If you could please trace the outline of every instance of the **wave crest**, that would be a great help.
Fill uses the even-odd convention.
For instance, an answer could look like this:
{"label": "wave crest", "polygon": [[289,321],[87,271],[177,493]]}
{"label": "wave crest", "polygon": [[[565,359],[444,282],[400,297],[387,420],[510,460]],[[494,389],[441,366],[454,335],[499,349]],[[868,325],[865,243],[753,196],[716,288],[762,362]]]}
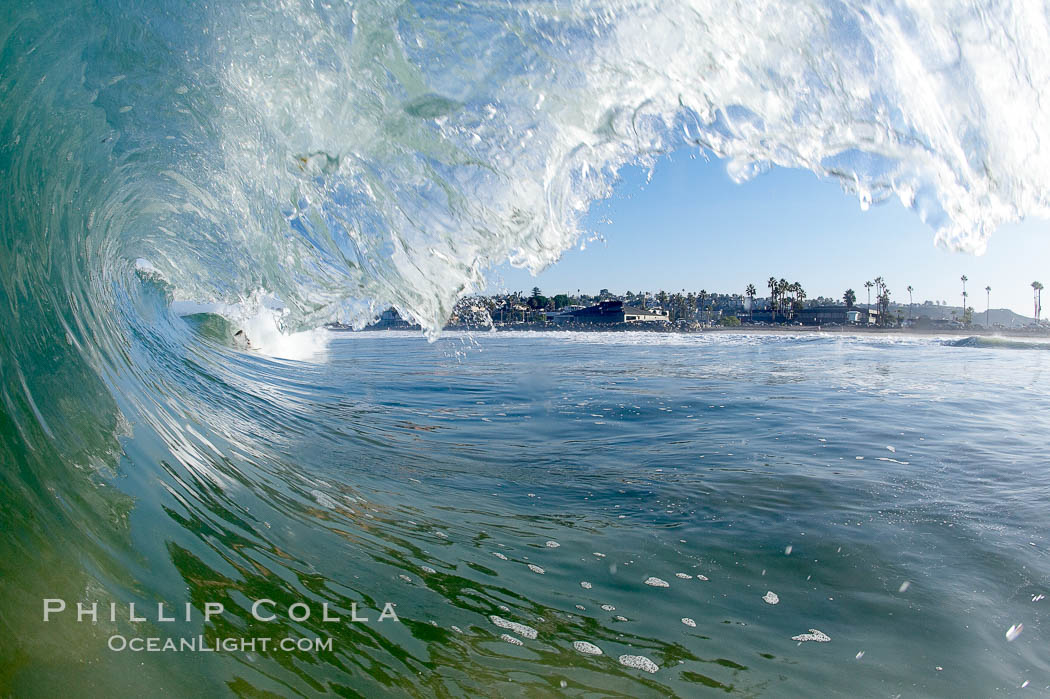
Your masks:
{"label": "wave crest", "polygon": [[[260,288],[281,298],[291,310],[284,322],[295,329],[333,319],[361,325],[389,304],[436,333],[459,297],[482,288],[486,269],[505,260],[536,271],[551,263],[579,237],[581,217],[592,201],[607,195],[624,163],[653,164],[660,155],[690,146],[727,160],[730,175],[742,181],[774,165],[805,168],[837,179],[865,205],[895,196],[931,224],[944,244],[980,253],[995,226],[1031,214],[1047,214],[1050,154],[1042,134],[1050,120],[1039,97],[1050,81],[1047,8],[1030,4],[806,2],[479,2],[446,7],[392,1],[331,8],[303,0],[270,7],[243,5],[180,10],[180,23],[169,22],[175,3],[157,2],[129,8],[69,6],[40,38],[32,39],[32,27],[49,23],[30,9],[5,40],[5,59],[33,89],[8,91],[4,132],[12,158],[40,157],[33,134],[93,114],[96,124],[82,133],[87,161],[78,166],[109,175],[78,193],[109,258],[145,258],[170,282],[175,296],[198,301],[245,302]],[[53,152],[45,177],[66,187],[72,167]],[[25,199],[29,184],[13,178],[11,197]],[[16,58],[28,45],[41,51],[33,60]],[[22,100],[58,106],[46,115]]]}
{"label": "wave crest", "polygon": [[[578,239],[581,216],[593,200],[609,195],[619,167],[694,146],[727,161],[730,175],[742,181],[773,165],[804,168],[838,179],[866,205],[896,196],[932,226],[946,245],[977,252],[1000,223],[1047,211],[1050,153],[1042,137],[1049,116],[1038,98],[1049,82],[1047,10],[1024,3],[976,8],[968,3],[873,3],[682,2],[472,3],[449,9],[408,2],[325,9],[305,1],[268,8],[222,8],[203,12],[183,31],[162,37],[161,66],[176,68],[156,82],[120,81],[102,89],[117,110],[133,105],[136,123],[155,127],[131,131],[153,148],[173,125],[177,149],[151,193],[170,208],[157,224],[174,233],[139,241],[139,253],[164,271],[182,297],[239,301],[260,287],[281,297],[295,312],[287,320],[299,326],[333,319],[360,324],[390,303],[431,330],[439,329],[457,298],[483,287],[485,269],[506,260],[539,271]],[[165,114],[191,112],[173,123]]]}

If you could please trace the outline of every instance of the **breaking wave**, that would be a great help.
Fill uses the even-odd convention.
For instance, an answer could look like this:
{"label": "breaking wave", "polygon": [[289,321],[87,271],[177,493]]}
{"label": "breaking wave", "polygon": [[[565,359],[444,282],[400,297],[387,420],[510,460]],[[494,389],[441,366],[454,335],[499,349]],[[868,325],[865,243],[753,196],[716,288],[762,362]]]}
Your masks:
{"label": "breaking wave", "polygon": [[440,326],[457,298],[483,285],[485,269],[506,260],[538,271],[578,238],[580,217],[592,201],[608,195],[619,168],[689,146],[726,160],[731,176],[742,181],[773,165],[804,168],[838,179],[866,205],[894,196],[919,213],[948,245],[978,252],[997,224],[1047,210],[1050,149],[1043,134],[1049,117],[1041,96],[1050,79],[1047,9],[1038,4],[904,3],[481,2],[456,5],[388,1],[333,8],[307,1],[184,9],[177,3],[9,8],[3,40],[4,151],[7,179],[4,237],[44,247],[25,259],[37,264],[68,250],[82,276],[111,276],[136,257],[146,259],[183,299],[241,302],[262,289],[287,303],[289,326],[315,326],[328,319],[362,323],[389,303],[433,331]]}
{"label": "breaking wave", "polygon": [[[505,261],[539,271],[577,240],[589,204],[610,194],[620,167],[653,164],[665,154],[690,148],[725,161],[731,177],[742,182],[773,166],[804,168],[838,180],[866,206],[895,196],[919,214],[946,245],[979,253],[998,224],[1048,212],[1050,185],[1050,31],[1047,8],[1039,3],[592,1],[322,3],[309,0],[257,3],[107,2],[6,3],[0,14],[0,486],[2,543],[0,566],[5,598],[30,599],[60,563],[72,588],[100,580],[135,590],[122,550],[131,511],[149,504],[100,485],[117,479],[129,436],[163,445],[188,474],[187,487],[212,507],[211,489],[237,486],[265,498],[264,481],[289,475],[263,465],[282,432],[298,421],[304,396],[274,387],[281,367],[240,351],[235,331],[244,326],[276,356],[301,358],[317,348],[310,330],[330,320],[362,325],[390,304],[436,334],[458,298],[484,287],[486,270]],[[215,463],[215,432],[250,456],[254,475]],[[223,306],[233,325],[215,317],[180,318],[170,310],[175,300]],[[16,630],[21,617],[13,611],[0,624]]]}

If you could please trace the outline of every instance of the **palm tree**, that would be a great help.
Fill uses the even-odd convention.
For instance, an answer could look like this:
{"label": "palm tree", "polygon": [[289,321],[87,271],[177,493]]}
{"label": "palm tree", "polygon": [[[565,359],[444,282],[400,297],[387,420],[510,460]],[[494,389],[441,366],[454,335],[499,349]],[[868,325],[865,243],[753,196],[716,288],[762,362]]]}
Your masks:
{"label": "palm tree", "polygon": [[986,327],[990,327],[990,293],[991,289],[990,285],[985,288],[987,298],[986,313]]}
{"label": "palm tree", "polygon": [[770,290],[770,304],[772,312],[772,322],[776,322],[776,294],[777,282],[775,278],[771,276],[767,281],[767,285]]}
{"label": "palm tree", "polygon": [[867,306],[869,318],[868,319],[870,323],[870,303],[871,289],[875,286],[873,282],[867,280],[864,285],[867,291]]}
{"label": "palm tree", "polygon": [[788,318],[788,311],[790,311],[790,306],[786,305],[787,295],[790,286],[786,279],[782,278],[777,282],[778,294],[782,307],[785,307],[785,318]]}
{"label": "palm tree", "polygon": [[1034,291],[1035,301],[1035,322],[1038,323],[1041,313],[1041,291],[1044,287],[1040,282],[1034,281],[1031,285]]}
{"label": "palm tree", "polygon": [[699,293],[700,305],[701,323],[703,323],[704,317],[703,313],[705,301],[708,295],[705,289],[702,289]]}
{"label": "palm tree", "polygon": [[906,289],[909,295],[909,317],[913,317],[913,302],[912,298],[913,288],[910,284]]}
{"label": "palm tree", "polygon": [[803,305],[802,304],[806,297],[806,293],[800,282],[795,281],[792,285],[792,290],[795,295],[795,305],[800,313]]}
{"label": "palm tree", "polygon": [[856,296],[854,291],[851,287],[845,291],[843,296],[843,300],[848,310],[852,309],[856,301]]}
{"label": "palm tree", "polygon": [[749,298],[749,320],[753,320],[753,315],[754,297],[757,290],[753,284],[748,284],[746,290],[746,294]]}
{"label": "palm tree", "polygon": [[965,312],[966,304],[966,299],[967,295],[966,290],[966,282],[968,281],[968,277],[965,274],[960,277],[962,284],[962,290],[963,304],[962,302],[963,309]]}

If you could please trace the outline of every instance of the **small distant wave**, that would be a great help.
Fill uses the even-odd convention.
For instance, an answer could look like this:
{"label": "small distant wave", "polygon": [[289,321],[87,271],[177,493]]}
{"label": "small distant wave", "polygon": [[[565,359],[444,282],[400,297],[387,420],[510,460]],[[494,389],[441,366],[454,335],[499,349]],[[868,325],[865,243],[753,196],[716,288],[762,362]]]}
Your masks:
{"label": "small distant wave", "polygon": [[1050,343],[1025,340],[1021,339],[1010,339],[999,337],[990,337],[973,336],[955,340],[945,341],[946,346],[961,347],[971,347],[1001,349],[1042,350],[1050,350]]}

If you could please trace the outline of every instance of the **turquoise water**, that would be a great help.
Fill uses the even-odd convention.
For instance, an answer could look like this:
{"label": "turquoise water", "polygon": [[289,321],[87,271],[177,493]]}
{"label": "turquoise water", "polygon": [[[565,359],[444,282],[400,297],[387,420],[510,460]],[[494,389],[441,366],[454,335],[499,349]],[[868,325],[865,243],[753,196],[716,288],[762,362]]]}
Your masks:
{"label": "turquoise water", "polygon": [[[222,600],[229,611],[216,623],[138,624],[133,633],[331,637],[332,652],[129,655],[105,650],[110,633],[131,633],[126,623],[65,627],[75,644],[65,657],[36,657],[34,646],[58,646],[56,630],[27,620],[19,635],[30,655],[7,677],[15,694],[43,692],[75,679],[99,691],[132,691],[140,684],[238,693],[531,695],[595,693],[650,696],[729,692],[750,695],[986,695],[1049,685],[1045,627],[1050,570],[1044,455],[1050,400],[1040,388],[1049,366],[1043,352],[954,346],[938,340],[887,337],[525,333],[454,335],[431,345],[411,333],[333,333],[322,362],[282,362],[213,347],[232,372],[219,387],[212,427],[198,424],[187,407],[179,438],[165,443],[133,421],[120,441],[123,456],[104,489],[128,504],[101,560],[117,559],[119,571],[94,569],[95,582],[73,599],[184,603]],[[273,599],[279,609],[300,600],[348,611],[351,601],[372,612],[370,624],[251,622],[251,601]],[[619,664],[619,655],[644,655],[660,668],[653,674]],[[394,602],[401,622],[373,622],[384,600]],[[535,638],[499,627],[492,616],[534,628]],[[813,628],[831,638],[825,643],[792,641]],[[593,643],[604,655],[588,656],[574,650],[574,641]],[[126,662],[138,666],[134,677],[116,675]],[[1011,642],[1005,632],[1016,623],[1024,630]]]}
{"label": "turquoise water", "polygon": [[[665,153],[718,157],[740,183],[776,165],[835,179],[864,206],[896,197],[951,247],[979,252],[998,224],[1050,212],[1050,138],[1046,138],[1050,21],[1039,3],[826,2],[630,0],[495,2],[193,2],[0,2],[0,693],[10,695],[303,695],[790,694],[986,694],[1047,686],[1042,591],[1046,584],[1045,352],[1018,351],[1011,341],[966,343],[820,336],[518,335],[438,336],[456,301],[487,286],[486,272],[506,262],[538,272],[580,241],[590,204],[611,195],[623,166],[653,167]],[[328,648],[171,653],[109,650],[112,638],[200,637],[208,642],[259,637],[331,640]],[[398,335],[326,335],[330,320],[361,327],[391,305],[438,342]],[[76,603],[102,605],[95,621],[76,619]],[[45,599],[63,600],[69,608],[45,622]],[[265,622],[251,608],[265,600],[279,615]],[[188,603],[189,621],[161,621]],[[576,651],[576,641],[602,649],[601,656]],[[388,602],[401,620],[377,620]],[[356,605],[370,622],[345,622]],[[345,621],[324,621],[323,603]],[[205,311],[185,320],[172,309]]]}

